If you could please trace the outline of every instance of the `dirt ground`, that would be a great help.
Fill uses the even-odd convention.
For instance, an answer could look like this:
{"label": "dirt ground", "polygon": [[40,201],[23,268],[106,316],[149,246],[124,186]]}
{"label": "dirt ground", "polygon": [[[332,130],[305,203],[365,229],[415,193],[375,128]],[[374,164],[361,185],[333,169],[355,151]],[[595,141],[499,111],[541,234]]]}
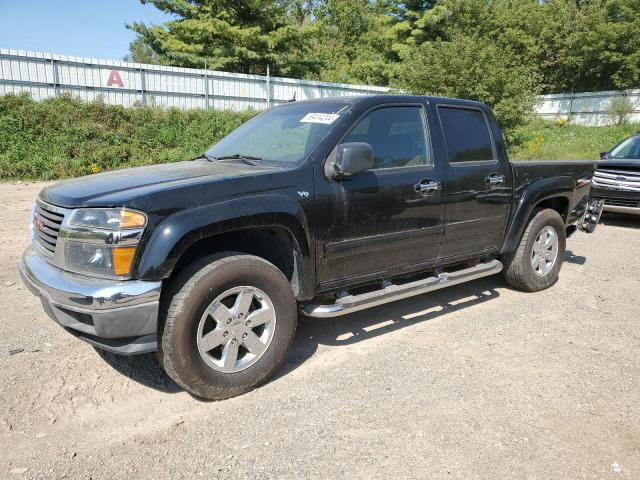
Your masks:
{"label": "dirt ground", "polygon": [[640,479],[640,218],[607,215],[594,235],[577,234],[568,241],[568,251],[559,283],[547,291],[530,295],[512,290],[497,276],[338,319],[324,320],[301,319],[294,350],[274,381],[250,393],[224,402],[201,402],[181,390],[160,370],[153,355],[122,357],[102,353],[69,335],[45,315],[37,299],[22,286],[15,266],[28,241],[28,219],[33,199],[44,184],[0,184],[0,199],[6,215],[0,229],[0,478],[263,478],[596,479]]}

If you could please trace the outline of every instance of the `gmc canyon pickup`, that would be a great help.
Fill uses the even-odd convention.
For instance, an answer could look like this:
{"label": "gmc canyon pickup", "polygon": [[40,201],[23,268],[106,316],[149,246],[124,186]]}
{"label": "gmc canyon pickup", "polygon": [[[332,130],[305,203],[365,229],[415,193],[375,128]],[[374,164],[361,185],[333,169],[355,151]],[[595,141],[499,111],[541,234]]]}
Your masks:
{"label": "gmc canyon pickup", "polygon": [[170,377],[194,396],[221,400],[247,391],[266,381],[281,365],[293,341],[299,311],[310,317],[334,317],[501,272],[514,288],[536,292],[556,283],[564,255],[566,238],[577,230],[594,231],[603,205],[589,200],[595,162],[509,162],[501,132],[487,105],[465,100],[399,95],[360,97],[342,97],[289,103],[264,111],[227,136],[200,157],[190,161],[116,171],[61,182],[40,191],[31,220],[32,242],[21,259],[20,271],[26,285],[40,298],[47,314],[69,332],[99,348],[123,354],[157,351],[159,362]]}

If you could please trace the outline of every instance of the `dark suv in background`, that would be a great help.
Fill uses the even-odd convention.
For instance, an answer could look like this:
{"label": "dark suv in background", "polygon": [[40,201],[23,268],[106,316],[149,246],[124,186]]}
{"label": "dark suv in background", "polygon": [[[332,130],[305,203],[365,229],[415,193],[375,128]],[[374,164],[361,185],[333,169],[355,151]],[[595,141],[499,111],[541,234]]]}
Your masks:
{"label": "dark suv in background", "polygon": [[621,142],[610,151],[601,153],[602,162],[598,164],[592,183],[592,197],[604,200],[604,211],[632,214],[640,214],[640,133],[636,133]]}

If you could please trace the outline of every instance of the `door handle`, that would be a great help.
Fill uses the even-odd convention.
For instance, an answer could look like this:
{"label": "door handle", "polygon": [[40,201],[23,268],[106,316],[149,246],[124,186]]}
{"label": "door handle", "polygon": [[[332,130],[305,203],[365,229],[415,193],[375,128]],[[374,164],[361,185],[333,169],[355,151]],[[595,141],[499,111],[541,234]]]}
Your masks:
{"label": "door handle", "polygon": [[505,181],[505,175],[501,175],[493,173],[486,177],[485,182],[490,186],[497,186],[503,184]]}
{"label": "door handle", "polygon": [[440,183],[432,181],[428,179],[424,179],[426,180],[421,180],[418,184],[414,185],[415,191],[423,195],[434,193],[440,189]]}

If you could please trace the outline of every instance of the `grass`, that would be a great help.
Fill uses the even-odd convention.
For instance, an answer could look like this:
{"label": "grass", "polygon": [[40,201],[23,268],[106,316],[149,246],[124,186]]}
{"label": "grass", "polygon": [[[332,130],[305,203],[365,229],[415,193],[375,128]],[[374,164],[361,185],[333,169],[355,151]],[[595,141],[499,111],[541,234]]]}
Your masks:
{"label": "grass", "polygon": [[[218,111],[164,109],[160,108],[108,106],[101,101],[86,103],[67,96],[37,102],[25,95],[0,97],[0,180],[34,179],[47,180],[79,176],[119,168],[185,160],[199,155],[208,147],[254,115],[253,111],[241,113]],[[608,150],[624,138],[639,129],[636,124],[607,127],[587,127],[540,120],[536,120],[509,132],[510,158],[519,160],[540,159],[556,160],[599,159],[599,152]]]}
{"label": "grass", "polygon": [[537,120],[517,128],[511,132],[509,154],[511,159],[518,160],[598,160],[600,152],[608,151],[623,139],[640,130],[640,125],[627,124],[603,127],[590,127],[545,120]]}

